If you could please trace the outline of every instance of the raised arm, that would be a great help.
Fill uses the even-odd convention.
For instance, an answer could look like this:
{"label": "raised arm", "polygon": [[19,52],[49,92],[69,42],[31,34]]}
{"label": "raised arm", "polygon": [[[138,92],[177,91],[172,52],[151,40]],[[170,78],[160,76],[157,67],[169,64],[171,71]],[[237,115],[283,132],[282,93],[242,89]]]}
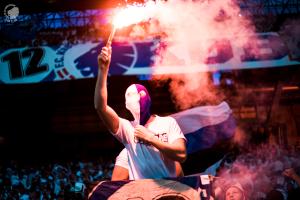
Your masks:
{"label": "raised arm", "polygon": [[112,53],[111,47],[103,47],[100,54],[98,56],[98,73],[94,96],[94,105],[97,112],[100,117],[103,121],[105,125],[112,133],[116,133],[118,129],[119,123],[119,118],[115,111],[110,107],[107,104],[107,79],[111,57],[111,51]]}

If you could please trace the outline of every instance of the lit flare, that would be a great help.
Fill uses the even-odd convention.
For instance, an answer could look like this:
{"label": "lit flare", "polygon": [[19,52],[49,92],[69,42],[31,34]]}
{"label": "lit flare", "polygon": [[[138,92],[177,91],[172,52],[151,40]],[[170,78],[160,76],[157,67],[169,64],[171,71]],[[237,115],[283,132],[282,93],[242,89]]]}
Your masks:
{"label": "lit flare", "polygon": [[147,20],[151,18],[151,14],[153,14],[155,4],[152,2],[148,2],[145,4],[139,4],[129,5],[125,8],[121,9],[118,10],[113,20],[113,27],[108,39],[106,46],[110,46],[112,42],[112,40],[116,31],[116,29],[119,29],[130,25],[139,23]]}

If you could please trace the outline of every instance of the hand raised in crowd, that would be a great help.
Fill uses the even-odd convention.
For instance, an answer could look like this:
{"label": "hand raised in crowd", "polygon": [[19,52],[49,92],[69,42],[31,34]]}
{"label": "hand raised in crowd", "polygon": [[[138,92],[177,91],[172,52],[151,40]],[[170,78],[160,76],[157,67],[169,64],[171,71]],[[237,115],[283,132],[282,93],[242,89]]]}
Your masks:
{"label": "hand raised in crowd", "polygon": [[297,177],[297,174],[293,168],[287,168],[289,169],[285,169],[283,172],[283,176],[284,175],[290,178],[295,179],[293,178]]}
{"label": "hand raised in crowd", "polygon": [[300,177],[293,168],[289,168],[289,169],[284,170],[283,175],[284,175],[291,178],[292,179],[298,184],[299,187],[300,185]]}
{"label": "hand raised in crowd", "polygon": [[100,70],[103,71],[104,71],[109,69],[109,65],[111,60],[112,49],[113,48],[104,46],[101,51],[99,55],[98,56],[98,65]]}

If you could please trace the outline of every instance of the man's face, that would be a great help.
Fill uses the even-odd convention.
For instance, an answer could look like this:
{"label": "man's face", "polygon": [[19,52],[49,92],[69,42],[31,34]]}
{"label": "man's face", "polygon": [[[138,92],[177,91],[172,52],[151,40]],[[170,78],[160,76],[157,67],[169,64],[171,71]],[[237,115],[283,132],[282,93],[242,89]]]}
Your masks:
{"label": "man's face", "polygon": [[231,188],[227,189],[226,194],[226,200],[243,200],[243,194],[241,190],[236,187],[229,187]]}

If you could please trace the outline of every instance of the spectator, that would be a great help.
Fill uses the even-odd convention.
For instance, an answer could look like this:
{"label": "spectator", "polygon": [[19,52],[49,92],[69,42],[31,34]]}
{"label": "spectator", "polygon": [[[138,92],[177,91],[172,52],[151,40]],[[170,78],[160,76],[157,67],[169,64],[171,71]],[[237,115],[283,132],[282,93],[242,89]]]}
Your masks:
{"label": "spectator", "polygon": [[223,199],[228,200],[246,200],[246,199],[243,187],[239,183],[236,183],[232,184],[228,187],[227,188],[225,191],[225,198]]}

